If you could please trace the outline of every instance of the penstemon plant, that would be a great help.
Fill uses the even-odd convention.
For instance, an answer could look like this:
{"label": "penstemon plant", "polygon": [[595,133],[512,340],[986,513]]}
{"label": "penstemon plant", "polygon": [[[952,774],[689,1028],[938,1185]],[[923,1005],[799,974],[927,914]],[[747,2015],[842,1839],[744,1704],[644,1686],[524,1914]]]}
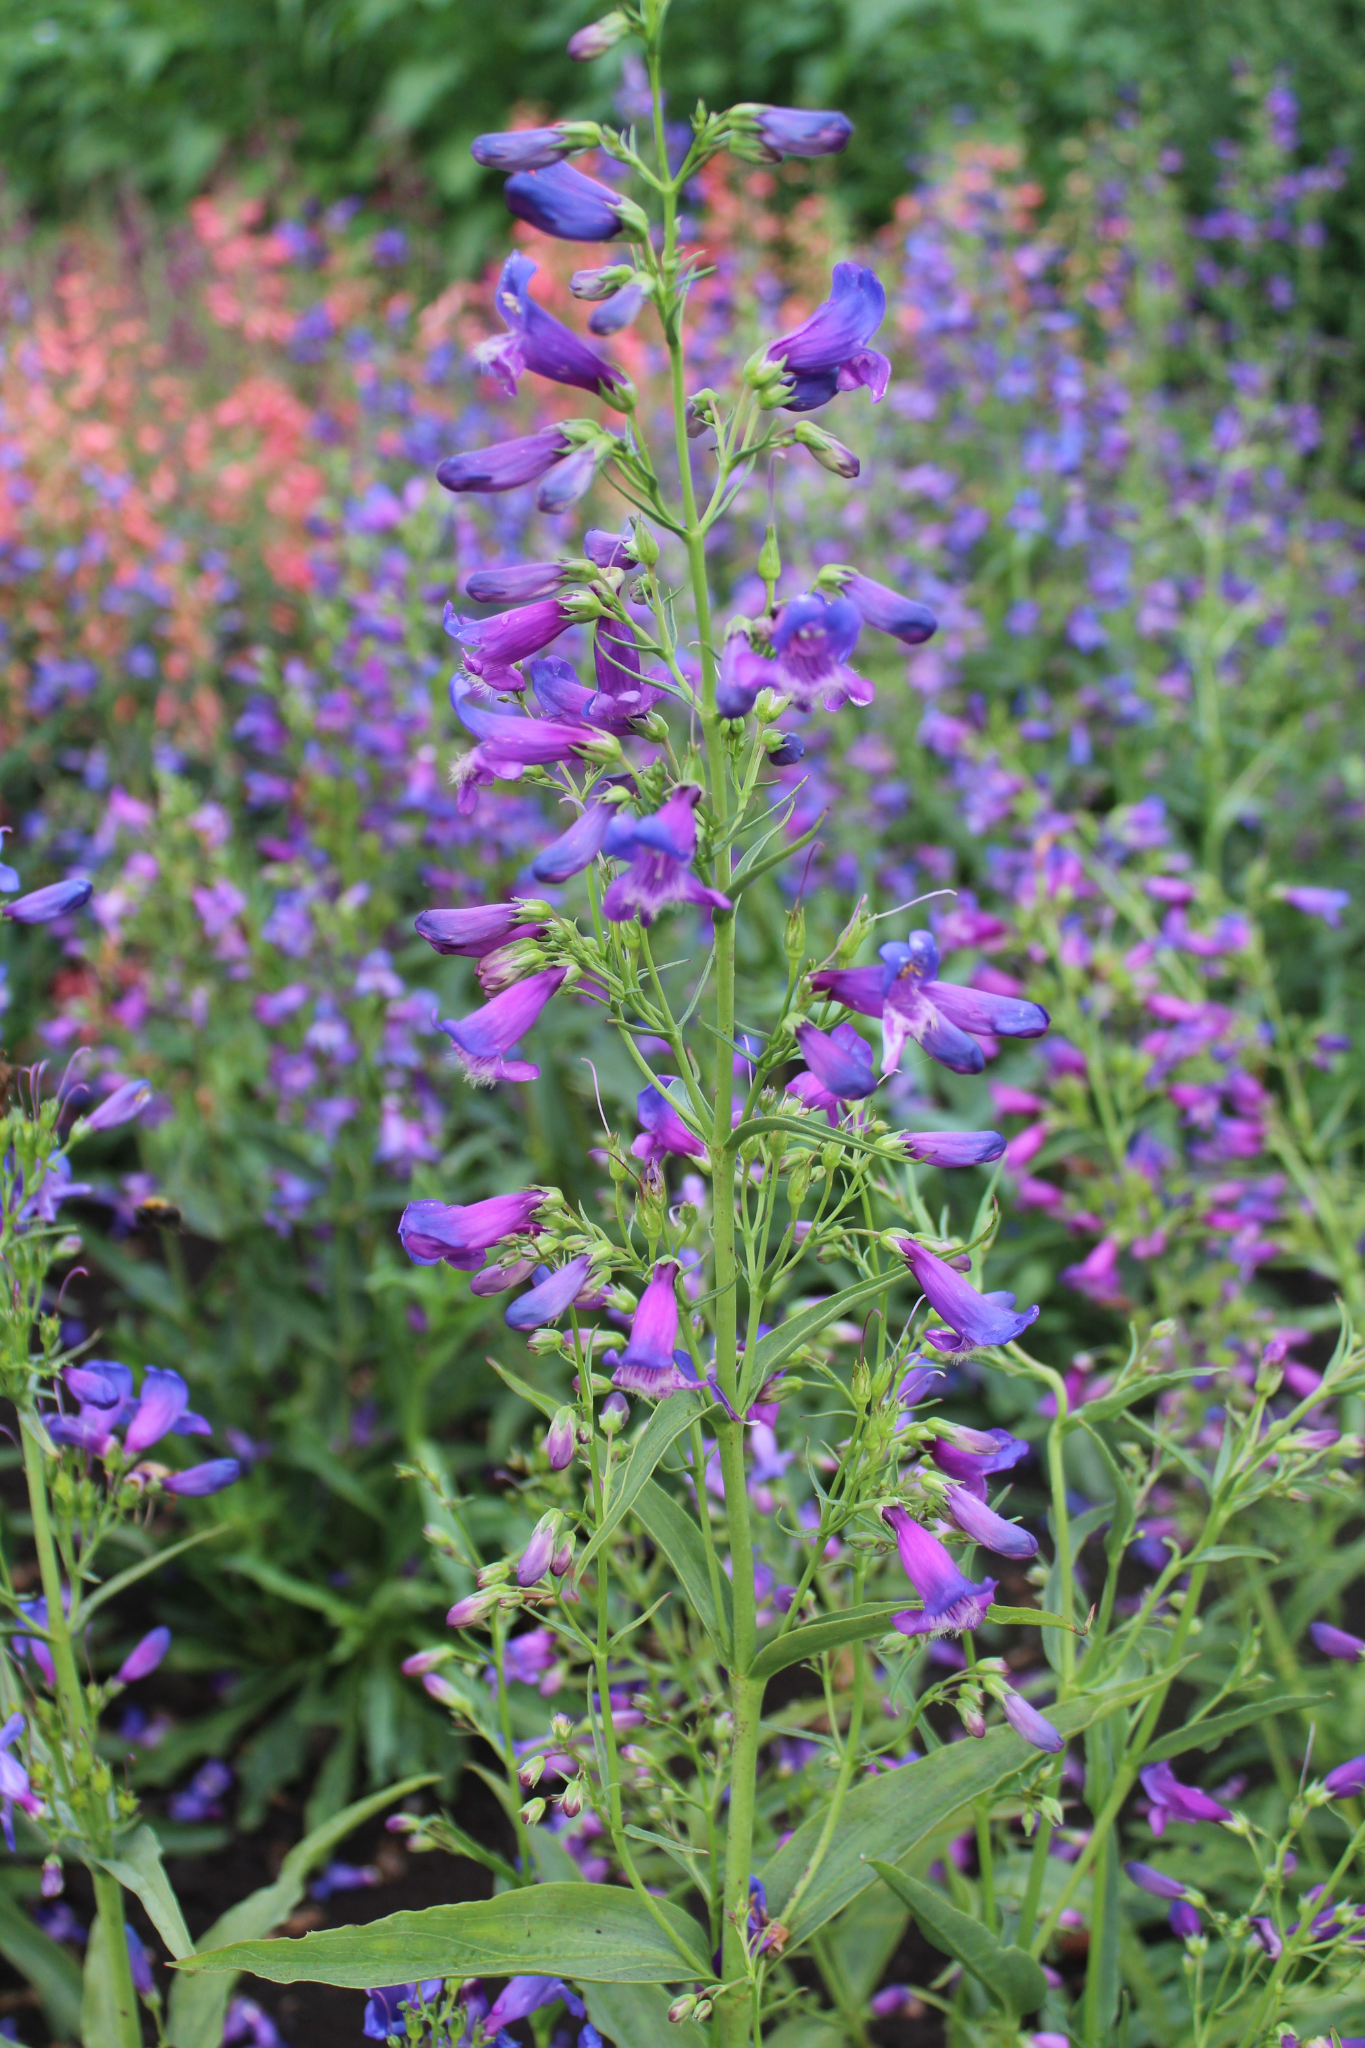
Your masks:
{"label": "penstemon plant", "polygon": [[[451,704],[475,744],[453,771],[467,811],[487,784],[522,779],[555,790],[573,819],[529,871],[549,891],[583,879],[580,918],[539,897],[423,912],[416,929],[440,952],[475,960],[486,1003],[442,1025],[470,1081],[517,1085],[538,1077],[520,1042],[570,992],[601,1010],[638,1085],[638,1134],[607,1126],[600,1211],[538,1186],[463,1205],[414,1200],[399,1231],[414,1263],[470,1273],[476,1297],[517,1292],[504,1314],[552,1382],[497,1368],[548,1425],[541,1446],[511,1461],[530,1534],[517,1556],[484,1558],[464,1503],[424,1466],[433,1544],[465,1584],[444,1639],[404,1667],[493,1753],[512,1838],[506,1855],[436,1813],[396,1817],[411,1845],[471,1858],[493,1874],[492,1897],[291,1940],[202,1947],[182,1968],[367,1988],[366,2035],[377,2040],[511,2044],[521,2021],[559,2048],[865,2044],[876,2018],[938,2007],[957,2042],[1103,2041],[1122,2009],[1120,1935],[1137,1899],[1169,1900],[1187,1991],[1154,1990],[1150,2037],[1256,2043],[1301,2025],[1334,2025],[1351,2000],[1363,1760],[1291,1780],[1281,1804],[1246,1813],[1178,1777],[1172,1760],[1315,1704],[1241,1620],[1238,1571],[1282,1504],[1341,1498],[1358,1445],[1329,1418],[1365,1388],[1365,1355],[1349,1329],[1309,1390],[1285,1395],[1282,1341],[1248,1372],[1210,1372],[1172,1320],[1134,1322],[1130,1352],[1084,1394],[1023,1342],[1039,1312],[983,1285],[999,1218],[992,1176],[961,1229],[931,1176],[990,1167],[1006,1150],[994,1131],[898,1129],[888,1114],[908,1044],[952,1074],[977,1074],[996,1040],[1042,1036],[1049,1016],[1027,997],[942,981],[928,930],[871,945],[878,920],[859,902],[824,955],[808,949],[799,873],[808,844],[765,771],[800,758],[799,722],[817,708],[849,720],[873,690],[849,662],[863,626],[915,646],[936,630],[929,610],[849,565],[825,564],[807,593],[779,604],[780,537],[771,521],[757,564],[767,608],[717,625],[707,551],[736,498],[790,448],[851,479],[858,459],[806,415],[861,387],[882,399],[890,367],[873,346],[885,296],[872,270],[841,262],[825,303],[750,359],[734,392],[691,388],[684,327],[703,257],[683,241],[684,187],[722,148],[759,162],[838,153],[850,132],[842,116],[746,104],[670,128],[660,79],[665,0],[645,0],[579,32],[571,50],[588,58],[631,36],[642,42],[651,116],[644,138],[581,121],[479,138],[474,156],[507,172],[510,211],[552,238],[628,244],[629,258],[573,277],[598,337],[656,318],[668,360],[668,459],[625,373],[532,298],[533,261],[511,254],[496,293],[505,328],[481,359],[512,395],[526,372],[599,397],[623,424],[574,419],[443,462],[438,480],[457,494],[535,486],[542,511],[566,513],[603,477],[631,508],[622,534],[589,530],[577,556],[477,572],[469,595],[507,611],[446,624],[464,653]],[[1040,1409],[1049,1558],[1000,1497],[1031,1445],[1002,1423]],[[1219,1851],[1122,1863],[1138,1787],[1158,1837],[1167,1823],[1223,1830]],[[947,1962],[921,1987],[879,1983],[910,1922]],[[565,161],[594,148],[635,184],[643,204]],[[550,647],[581,627],[592,630],[593,687]],[[700,917],[656,958],[659,919]],[[1079,1979],[1060,1941],[1078,1926],[1088,1935]],[[1347,1659],[1362,1647],[1330,1627],[1319,1647]],[[1306,1859],[1316,1888],[1305,1909],[1292,1874]],[[881,1064],[854,1018],[881,1023]]]}

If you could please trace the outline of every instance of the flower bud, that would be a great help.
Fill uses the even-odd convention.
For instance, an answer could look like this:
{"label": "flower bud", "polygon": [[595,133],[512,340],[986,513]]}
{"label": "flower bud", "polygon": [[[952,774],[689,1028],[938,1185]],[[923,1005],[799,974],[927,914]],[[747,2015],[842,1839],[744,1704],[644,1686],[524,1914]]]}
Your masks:
{"label": "flower bud", "polygon": [[450,1647],[441,1647],[414,1654],[403,1661],[400,1666],[403,1675],[422,1677],[450,1659],[454,1652]]}
{"label": "flower bud", "polygon": [[695,1994],[687,1993],[674,2000],[667,2009],[667,2018],[670,2023],[681,2024],[692,2017],[699,2002]]}
{"label": "flower bud", "polygon": [[694,2009],[692,2017],[697,2024],[703,2024],[710,2019],[713,2009],[713,2003],[710,1998],[705,1996],[699,1999]]}
{"label": "flower bud", "polygon": [[572,1461],[575,1447],[573,1410],[565,1406],[557,1410],[543,1441],[543,1448],[553,1471],[564,1471]]}
{"label": "flower bud", "polygon": [[614,10],[571,35],[567,47],[567,54],[576,61],[585,62],[606,54],[630,32],[630,23],[626,15],[618,10]]}
{"label": "flower bud", "polygon": [[547,1810],[547,1801],[542,1797],[537,1796],[524,1804],[521,1808],[519,1817],[523,1825],[533,1826],[539,1823]]}
{"label": "flower bud", "polygon": [[559,1806],[564,1816],[569,1819],[574,1819],[582,1812],[584,1803],[584,1786],[582,1778],[575,1778],[565,1788],[559,1797]]}
{"label": "flower bud", "polygon": [[753,710],[757,723],[761,726],[768,726],[776,722],[791,702],[789,695],[767,687],[760,691],[754,702]]}
{"label": "flower bud", "polygon": [[450,1709],[461,1710],[465,1707],[466,1703],[459,1691],[438,1673],[428,1673],[422,1680],[424,1689],[434,1700]]}
{"label": "flower bud", "polygon": [[766,529],[764,541],[757,562],[757,573],[770,588],[777,583],[781,574],[781,557],[777,531],[775,525],[769,524]]}
{"label": "flower bud", "polygon": [[516,1567],[516,1578],[518,1585],[524,1588],[538,1583],[545,1575],[556,1552],[562,1516],[558,1510],[552,1510],[538,1520],[530,1539]]}
{"label": "flower bud", "polygon": [[569,290],[574,297],[585,302],[600,302],[608,299],[636,278],[637,273],[631,265],[617,264],[594,269],[579,270],[571,276]]}
{"label": "flower bud", "polygon": [[532,938],[521,938],[507,943],[482,956],[477,963],[477,976],[482,992],[487,996],[495,995],[544,968],[549,962],[544,951]]}
{"label": "flower bud", "polygon": [[560,1355],[568,1350],[568,1340],[564,1334],[555,1328],[546,1326],[534,1331],[527,1337],[527,1347],[536,1355]]}
{"label": "flower bud", "polygon": [[631,551],[638,563],[645,568],[653,568],[660,560],[660,550],[657,538],[650,527],[640,518],[633,523]]}
{"label": "flower bud", "polygon": [[476,1585],[480,1590],[501,1586],[510,1577],[511,1567],[506,1559],[501,1559],[480,1568],[476,1576]]}
{"label": "flower bud", "polygon": [[542,1754],[525,1759],[518,1769],[518,1780],[524,1790],[531,1791],[537,1786],[544,1771],[545,1758]]}
{"label": "flower bud", "polygon": [[835,960],[840,967],[847,967],[853,960],[866,937],[873,927],[873,920],[866,908],[867,898],[862,896],[838,938],[834,951]]}
{"label": "flower bud", "polygon": [[574,1545],[572,1537],[568,1537],[556,1550],[551,1558],[550,1569],[552,1576],[562,1580],[571,1570],[574,1554]]}
{"label": "flower bud", "polygon": [[788,388],[790,377],[784,361],[771,359],[764,348],[760,348],[746,363],[742,374],[744,383],[758,394],[760,404],[768,409],[779,405]]}
{"label": "flower bud", "polygon": [[600,1426],[605,1435],[614,1435],[627,1425],[630,1413],[629,1402],[623,1393],[614,1389],[605,1399],[599,1417]]}
{"label": "flower bud", "polygon": [[48,1856],[43,1863],[40,1886],[41,1896],[45,1899],[51,1899],[61,1896],[64,1889],[64,1875],[60,1859],[54,1856]]}
{"label": "flower bud", "polygon": [[787,916],[784,929],[784,953],[790,965],[795,967],[804,956],[805,948],[805,918],[803,906],[798,904]]}
{"label": "flower bud", "polygon": [[794,427],[794,439],[811,453],[819,465],[831,473],[846,479],[856,478],[860,473],[860,460],[852,451],[823,429],[808,421],[801,421]]}
{"label": "flower bud", "polygon": [[491,1590],[467,1596],[456,1602],[448,1611],[446,1619],[449,1627],[459,1629],[471,1627],[481,1622],[486,1614],[497,1604],[497,1593]]}

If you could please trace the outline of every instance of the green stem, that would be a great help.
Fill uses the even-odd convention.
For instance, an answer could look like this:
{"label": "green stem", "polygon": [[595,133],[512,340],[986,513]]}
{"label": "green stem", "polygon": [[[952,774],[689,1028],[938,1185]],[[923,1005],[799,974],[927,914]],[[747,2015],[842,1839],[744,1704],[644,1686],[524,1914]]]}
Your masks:
{"label": "green stem", "polygon": [[130,1959],[126,1937],[121,1887],[117,1879],[104,1870],[95,1867],[91,1872],[98,1917],[97,1930],[105,1945],[115,2037],[109,2048],[142,2048],[142,2030],[137,1998],[132,1980]]}

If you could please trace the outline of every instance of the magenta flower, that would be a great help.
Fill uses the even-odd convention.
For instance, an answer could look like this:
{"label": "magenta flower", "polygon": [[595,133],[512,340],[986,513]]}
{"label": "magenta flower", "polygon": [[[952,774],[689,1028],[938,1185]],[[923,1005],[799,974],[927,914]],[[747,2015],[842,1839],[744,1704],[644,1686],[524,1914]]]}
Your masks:
{"label": "magenta flower", "polygon": [[513,902],[504,904],[479,905],[461,909],[435,909],[422,912],[414,921],[415,932],[443,955],[478,959],[504,945],[514,937],[540,938],[548,928],[543,924],[526,922],[523,905]]}
{"label": "magenta flower", "polygon": [[526,437],[514,438],[488,448],[461,452],[442,461],[435,472],[438,483],[453,493],[477,492],[498,494],[539,480],[571,454],[574,445],[560,426],[550,426]]}
{"label": "magenta flower", "polygon": [[620,753],[614,739],[590,726],[505,714],[473,703],[469,691],[456,691],[452,685],[452,701],[461,721],[480,743],[457,763],[461,812],[469,812],[477,800],[477,788],[498,780],[518,780],[527,766],[545,766],[583,756],[601,760]]}
{"label": "magenta flower", "polygon": [[1064,1739],[1059,1732],[1044,1716],[1019,1694],[1011,1690],[1006,1692],[1001,1704],[1005,1717],[1016,1733],[1033,1746],[1047,1753],[1059,1754],[1065,1746]]}
{"label": "magenta flower", "polygon": [[875,404],[884,395],[890,374],[889,360],[867,346],[885,313],[885,291],[873,271],[845,261],[834,266],[831,294],[801,327],[769,344],[766,359],[784,366],[791,381],[787,397],[782,402],[786,409],[805,413],[826,404],[838,392],[868,386]]}
{"label": "magenta flower", "polygon": [[1330,1658],[1357,1663],[1365,1654],[1365,1641],[1326,1622],[1318,1621],[1310,1625],[1309,1633],[1315,1645],[1321,1653]]}
{"label": "magenta flower", "polygon": [[575,1447],[574,1414],[571,1408],[561,1407],[554,1416],[543,1440],[543,1447],[552,1470],[559,1471],[566,1469],[572,1463]]}
{"label": "magenta flower", "polygon": [[1144,1790],[1151,1803],[1150,1823],[1153,1833],[1160,1836],[1170,1820],[1193,1823],[1205,1821],[1226,1821],[1233,1818],[1231,1811],[1199,1789],[1183,1785],[1176,1779],[1169,1762],[1163,1761],[1142,1769],[1139,1775]]}
{"label": "magenta flower", "polygon": [[649,926],[663,908],[684,903],[728,911],[731,899],[701,882],[691,869],[696,850],[695,809],[702,793],[696,785],[684,785],[676,789],[656,813],[640,818],[617,814],[605,838],[604,851],[613,858],[629,861],[628,870],[611,882],[603,898],[603,915],[611,921],[626,922],[637,916],[642,925]]}
{"label": "magenta flower", "polygon": [[123,1084],[111,1092],[97,1108],[87,1113],[83,1112],[79,1119],[84,1133],[100,1132],[118,1128],[134,1119],[149,1102],[153,1092],[150,1082],[139,1078]]}
{"label": "magenta flower", "polygon": [[677,1084],[676,1077],[666,1074],[659,1077],[661,1086],[648,1085],[637,1095],[637,1115],[644,1130],[632,1143],[632,1155],[647,1163],[667,1155],[704,1158],[707,1152],[706,1143],[685,1124],[666,1090]]}
{"label": "magenta flower", "polygon": [[0,909],[0,915],[14,922],[29,925],[49,922],[83,907],[93,894],[93,883],[73,876],[63,881],[48,885],[15,898]]}
{"label": "magenta flower", "polygon": [[999,1515],[967,1486],[955,1485],[948,1489],[945,1503],[956,1525],[977,1543],[997,1554],[1016,1559],[1030,1559],[1036,1555],[1039,1547],[1037,1539],[1020,1526]]}
{"label": "magenta flower", "polygon": [[980,1501],[986,1500],[986,1476],[1014,1467],[1029,1454],[1030,1445],[1002,1428],[980,1431],[961,1425],[946,1425],[944,1434],[937,1436],[930,1447],[930,1455],[937,1468],[969,1491]]}
{"label": "magenta flower", "polygon": [[882,1508],[882,1518],[895,1534],[900,1561],[923,1603],[922,1611],[908,1610],[893,1617],[897,1631],[907,1635],[955,1633],[980,1627],[994,1596],[997,1582],[988,1578],[977,1584],[966,1579],[943,1544],[899,1506]]}
{"label": "magenta flower", "polygon": [[889,1073],[898,1067],[906,1039],[914,1039],[928,1055],[957,1073],[980,1073],[985,1059],[975,1037],[1038,1037],[1048,1029],[1049,1015],[1038,1004],[938,981],[939,952],[929,931],[912,931],[906,943],[891,942],[878,949],[881,965],[847,970],[822,970],[810,977],[815,991],[829,994],[846,1007],[882,1019],[884,1048],[883,1071]]}
{"label": "magenta flower", "polygon": [[468,1079],[482,1085],[498,1081],[524,1082],[538,1078],[540,1069],[530,1062],[506,1057],[534,1025],[548,1002],[563,984],[568,969],[553,966],[518,983],[463,1019],[437,1021],[437,1028],[448,1034]]}
{"label": "magenta flower", "polygon": [[1355,1797],[1365,1790],[1365,1756],[1359,1756],[1327,1772],[1323,1780],[1324,1787],[1333,1798]]}
{"label": "magenta flower", "polygon": [[476,1271],[488,1250],[510,1237],[537,1232],[534,1214],[546,1197],[540,1188],[497,1196],[466,1205],[448,1205],[431,1198],[408,1203],[400,1219],[398,1233],[406,1254],[415,1263],[429,1266],[442,1261],[459,1270]]}
{"label": "magenta flower", "polygon": [[606,185],[559,161],[533,169],[521,169],[508,178],[503,190],[508,212],[554,238],[588,242],[606,242],[627,234],[636,238],[649,225],[639,208]]}
{"label": "magenta flower", "polygon": [[826,710],[836,711],[848,700],[861,707],[874,701],[875,687],[846,665],[862,626],[856,607],[842,596],[828,599],[818,593],[808,593],[784,604],[778,616],[771,642],[776,658],[765,681],[771,686],[789,693],[800,710],[810,710],[818,692]]}
{"label": "magenta flower", "polygon": [[472,571],[464,581],[465,594],[475,603],[505,605],[523,604],[553,595],[570,581],[567,564],[559,562],[533,562]]}
{"label": "magenta flower", "polygon": [[121,1665],[115,1675],[115,1682],[128,1685],[148,1675],[160,1665],[171,1643],[171,1630],[163,1626],[152,1630],[140,1640]]}
{"label": "magenta flower", "polygon": [[696,1387],[697,1377],[685,1350],[677,1349],[679,1314],[675,1285],[679,1267],[674,1260],[658,1263],[634,1313],[625,1353],[609,1349],[604,1355],[604,1364],[612,1369],[613,1385],[628,1392],[657,1399]]}
{"label": "magenta flower", "polygon": [[785,1085],[785,1092],[800,1099],[810,1110],[824,1110],[831,1125],[837,1125],[842,1102],[864,1099],[873,1093],[881,1080],[874,1068],[870,1049],[851,1024],[843,1023],[828,1035],[809,1022],[797,1026],[795,1036],[808,1067]]}
{"label": "magenta flower", "polygon": [[966,1132],[945,1131],[935,1132],[900,1133],[900,1138],[913,1162],[948,1169],[985,1164],[1001,1157],[1006,1150],[1006,1141],[1001,1134],[991,1131]]}
{"label": "magenta flower", "polygon": [[507,1327],[518,1330],[534,1330],[554,1321],[583,1295],[591,1264],[590,1255],[584,1254],[557,1269],[539,1268],[536,1284],[509,1306],[504,1317]]}
{"label": "magenta flower", "polygon": [[33,1791],[27,1770],[11,1750],[11,1746],[25,1730],[24,1714],[16,1712],[9,1717],[0,1729],[0,1826],[11,1854],[15,1853],[15,1838],[13,1822],[13,1809],[16,1804],[31,1818],[36,1818],[45,1811],[43,1803]]}
{"label": "magenta flower", "polygon": [[1061,1268],[1060,1278],[1072,1289],[1083,1294],[1099,1306],[1120,1307],[1125,1300],[1118,1274],[1119,1245],[1115,1239],[1106,1237],[1101,1239],[1083,1261]]}
{"label": "magenta flower", "polygon": [[496,303],[508,329],[506,334],[482,345],[477,353],[481,367],[497,378],[509,396],[515,396],[521,375],[528,371],[552,381],[589,391],[620,410],[631,394],[628,381],[618,369],[529,297],[528,285],[538,266],[527,257],[514,251],[505,262],[496,293]]}
{"label": "magenta flower", "polygon": [[928,1331],[925,1338],[943,1352],[1001,1345],[1014,1341],[1039,1315],[1037,1304],[1023,1311],[1014,1309],[1015,1295],[1002,1291],[989,1295],[980,1294],[948,1264],[912,1239],[900,1240],[900,1250],[930,1306],[962,1342],[942,1341],[942,1332]]}
{"label": "magenta flower", "polygon": [[133,1459],[158,1442],[176,1426],[188,1408],[188,1389],[183,1377],[174,1371],[150,1367],[144,1372],[138,1406],[125,1433],[124,1445],[125,1455]]}
{"label": "magenta flower", "polygon": [[1319,917],[1332,928],[1340,927],[1342,915],[1351,902],[1350,892],[1344,890],[1304,885],[1282,888],[1279,893],[1283,900],[1307,915]]}
{"label": "magenta flower", "polygon": [[462,646],[465,668],[494,690],[519,689],[522,683],[511,675],[512,665],[540,652],[573,623],[574,612],[554,598],[547,598],[479,620],[463,619],[447,604],[444,622],[446,632]]}
{"label": "magenta flower", "polygon": [[643,677],[639,645],[632,625],[612,618],[600,618],[594,632],[594,662],[597,690],[585,715],[589,722],[618,733],[629,728],[630,721],[644,717],[666,694]]}

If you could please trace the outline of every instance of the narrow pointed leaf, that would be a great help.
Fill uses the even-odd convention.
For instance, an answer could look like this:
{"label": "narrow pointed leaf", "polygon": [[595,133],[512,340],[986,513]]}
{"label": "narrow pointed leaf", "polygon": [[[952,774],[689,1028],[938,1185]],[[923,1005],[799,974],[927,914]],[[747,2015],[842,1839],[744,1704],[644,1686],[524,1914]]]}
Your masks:
{"label": "narrow pointed leaf", "polygon": [[71,1951],[38,1928],[12,1895],[0,1891],[0,1954],[26,1979],[37,1996],[55,2040],[76,2040],[80,2035],[82,2007],[82,1970]]}
{"label": "narrow pointed leaf", "polygon": [[688,1512],[652,1479],[639,1491],[634,1514],[677,1576],[691,1605],[724,1655],[733,1638],[733,1595],[730,1581],[723,1571],[718,1572],[722,1614],[716,1615],[711,1577],[701,1532]]}
{"label": "narrow pointed leaf", "polygon": [[1037,2009],[1047,1994],[1047,1982],[1039,1962],[1020,1948],[1002,1946],[997,1937],[980,1922],[957,1909],[933,1887],[885,1862],[873,1861],[873,1869],[910,1910],[927,1940],[962,1964],[1008,2013],[1016,2017]]}
{"label": "narrow pointed leaf", "polygon": [[1162,1737],[1144,1751],[1142,1761],[1146,1764],[1167,1760],[1196,1748],[1211,1749],[1228,1736],[1243,1728],[1268,1719],[1273,1715],[1324,1705],[1329,1695],[1303,1693],[1260,1698],[1238,1708],[1190,1722]]}
{"label": "narrow pointed leaf", "polygon": [[[916,1610],[921,1603],[907,1592],[906,1596],[893,1601],[869,1603],[844,1612],[821,1617],[767,1644],[755,1659],[751,1675],[766,1679],[795,1663],[890,1631],[898,1614]],[[1026,1624],[1065,1629],[1071,1627],[1062,1616],[1041,1610],[991,1605],[986,1619],[1005,1624]]]}
{"label": "narrow pointed leaf", "polygon": [[118,1856],[99,1860],[102,1866],[140,1900],[170,1953],[177,1959],[190,1953],[193,1947],[181,1910],[161,1861],[160,1843],[152,1828],[143,1824],[120,1844]]}
{"label": "narrow pointed leaf", "polygon": [[[642,1491],[665,1453],[703,1411],[701,1400],[694,1394],[678,1393],[659,1402],[618,1477],[603,1521],[582,1554],[575,1574],[579,1576],[599,1549],[637,1502]],[[709,1394],[703,1398],[709,1404]]]}

